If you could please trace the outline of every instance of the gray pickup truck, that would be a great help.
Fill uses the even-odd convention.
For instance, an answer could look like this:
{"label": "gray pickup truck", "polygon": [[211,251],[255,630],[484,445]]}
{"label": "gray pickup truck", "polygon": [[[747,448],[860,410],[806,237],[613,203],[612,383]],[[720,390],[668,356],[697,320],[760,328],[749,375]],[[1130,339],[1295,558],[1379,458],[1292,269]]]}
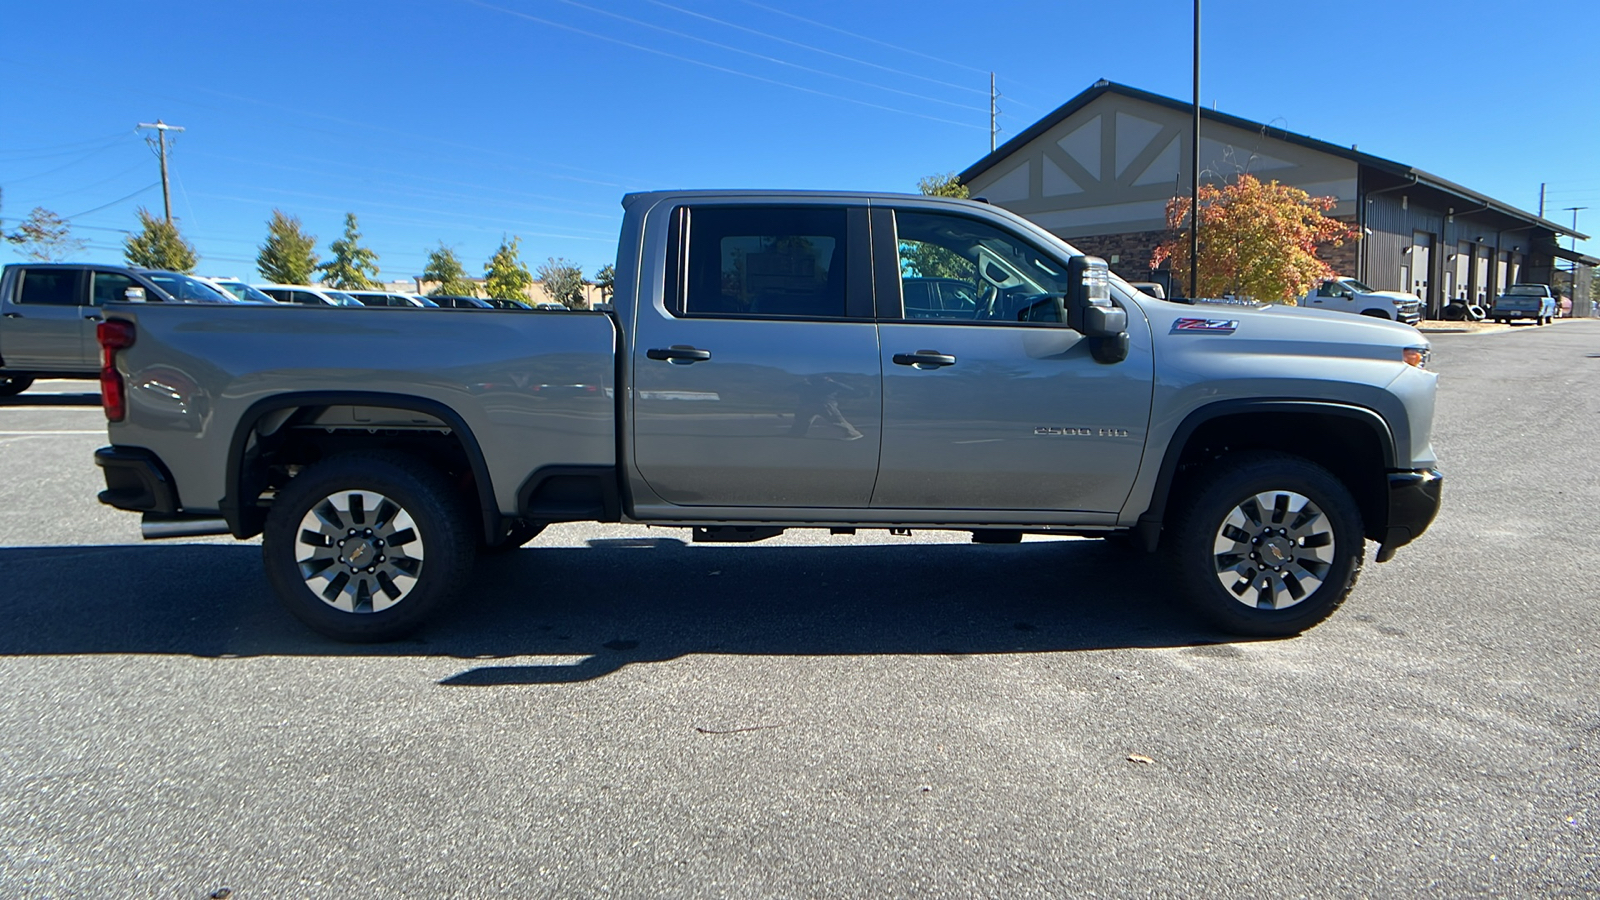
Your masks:
{"label": "gray pickup truck", "polygon": [[1294,634],[1326,618],[1352,590],[1371,539],[1381,562],[1422,533],[1438,510],[1441,481],[1430,440],[1436,377],[1425,368],[1429,347],[1413,327],[1367,318],[1279,306],[1181,304],[1148,298],[1037,225],[985,203],[902,195],[782,192],[658,192],[626,196],[613,307],[591,312],[441,310],[422,319],[401,310],[243,307],[221,311],[136,303],[106,306],[104,398],[112,444],[96,452],[107,483],[102,502],[143,513],[145,536],[262,535],[265,575],[290,610],[315,630],[343,640],[389,640],[418,626],[464,584],[475,553],[520,546],[553,521],[605,521],[691,528],[693,541],[754,542],[790,529],[962,529],[981,542],[1016,542],[1024,533],[1113,537],[1166,553],[1182,595],[1224,630],[1254,635]]}
{"label": "gray pickup truck", "polygon": [[27,389],[37,378],[96,378],[101,370],[101,349],[96,341],[95,327],[101,320],[104,304],[126,300],[157,302],[231,304],[235,301],[206,283],[180,273],[97,264],[51,263],[8,264],[0,273],[0,396],[13,396]]}

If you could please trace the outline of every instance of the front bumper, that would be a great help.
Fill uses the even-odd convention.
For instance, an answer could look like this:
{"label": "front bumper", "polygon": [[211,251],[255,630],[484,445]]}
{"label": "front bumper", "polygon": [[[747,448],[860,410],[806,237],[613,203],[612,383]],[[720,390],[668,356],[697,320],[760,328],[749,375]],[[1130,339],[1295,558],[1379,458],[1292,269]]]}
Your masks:
{"label": "front bumper", "polygon": [[1387,510],[1387,526],[1375,561],[1385,562],[1392,558],[1398,548],[1416,539],[1429,527],[1441,505],[1443,474],[1435,469],[1388,473]]}

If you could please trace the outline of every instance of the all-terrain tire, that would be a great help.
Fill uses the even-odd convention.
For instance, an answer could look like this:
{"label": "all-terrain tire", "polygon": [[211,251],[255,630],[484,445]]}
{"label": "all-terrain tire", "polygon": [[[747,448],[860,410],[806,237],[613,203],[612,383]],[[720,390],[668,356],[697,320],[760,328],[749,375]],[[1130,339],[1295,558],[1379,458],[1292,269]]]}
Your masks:
{"label": "all-terrain tire", "polygon": [[262,551],[267,578],[287,610],[316,632],[345,642],[379,642],[397,639],[415,630],[452,600],[469,578],[477,538],[471,517],[445,477],[416,458],[401,453],[355,452],[333,456],[308,468],[280,491],[269,513],[263,534]]}
{"label": "all-terrain tire", "polygon": [[1326,619],[1340,606],[1355,585],[1364,560],[1365,544],[1361,514],[1348,489],[1326,469],[1300,457],[1274,451],[1246,451],[1224,457],[1194,479],[1196,487],[1177,498],[1168,541],[1170,568],[1180,590],[1193,609],[1226,632],[1255,636],[1295,635]]}
{"label": "all-terrain tire", "polygon": [[0,397],[14,396],[21,393],[33,384],[33,377],[0,375]]}

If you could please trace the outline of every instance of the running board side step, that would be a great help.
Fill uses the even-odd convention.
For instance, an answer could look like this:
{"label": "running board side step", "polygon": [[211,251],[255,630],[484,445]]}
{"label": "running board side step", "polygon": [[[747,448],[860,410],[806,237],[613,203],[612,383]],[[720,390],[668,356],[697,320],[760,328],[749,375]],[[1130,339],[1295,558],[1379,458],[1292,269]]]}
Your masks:
{"label": "running board side step", "polygon": [[225,519],[220,517],[178,516],[144,513],[141,522],[141,535],[146,540],[223,535],[230,535],[232,532]]}

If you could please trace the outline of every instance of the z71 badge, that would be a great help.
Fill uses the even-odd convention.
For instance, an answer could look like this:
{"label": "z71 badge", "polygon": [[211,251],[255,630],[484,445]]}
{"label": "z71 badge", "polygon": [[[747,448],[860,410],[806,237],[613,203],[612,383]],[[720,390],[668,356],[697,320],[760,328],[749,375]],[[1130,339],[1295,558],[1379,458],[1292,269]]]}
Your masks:
{"label": "z71 badge", "polygon": [[1239,320],[1216,319],[1185,317],[1176,320],[1172,328],[1172,332],[1230,334],[1237,330]]}

